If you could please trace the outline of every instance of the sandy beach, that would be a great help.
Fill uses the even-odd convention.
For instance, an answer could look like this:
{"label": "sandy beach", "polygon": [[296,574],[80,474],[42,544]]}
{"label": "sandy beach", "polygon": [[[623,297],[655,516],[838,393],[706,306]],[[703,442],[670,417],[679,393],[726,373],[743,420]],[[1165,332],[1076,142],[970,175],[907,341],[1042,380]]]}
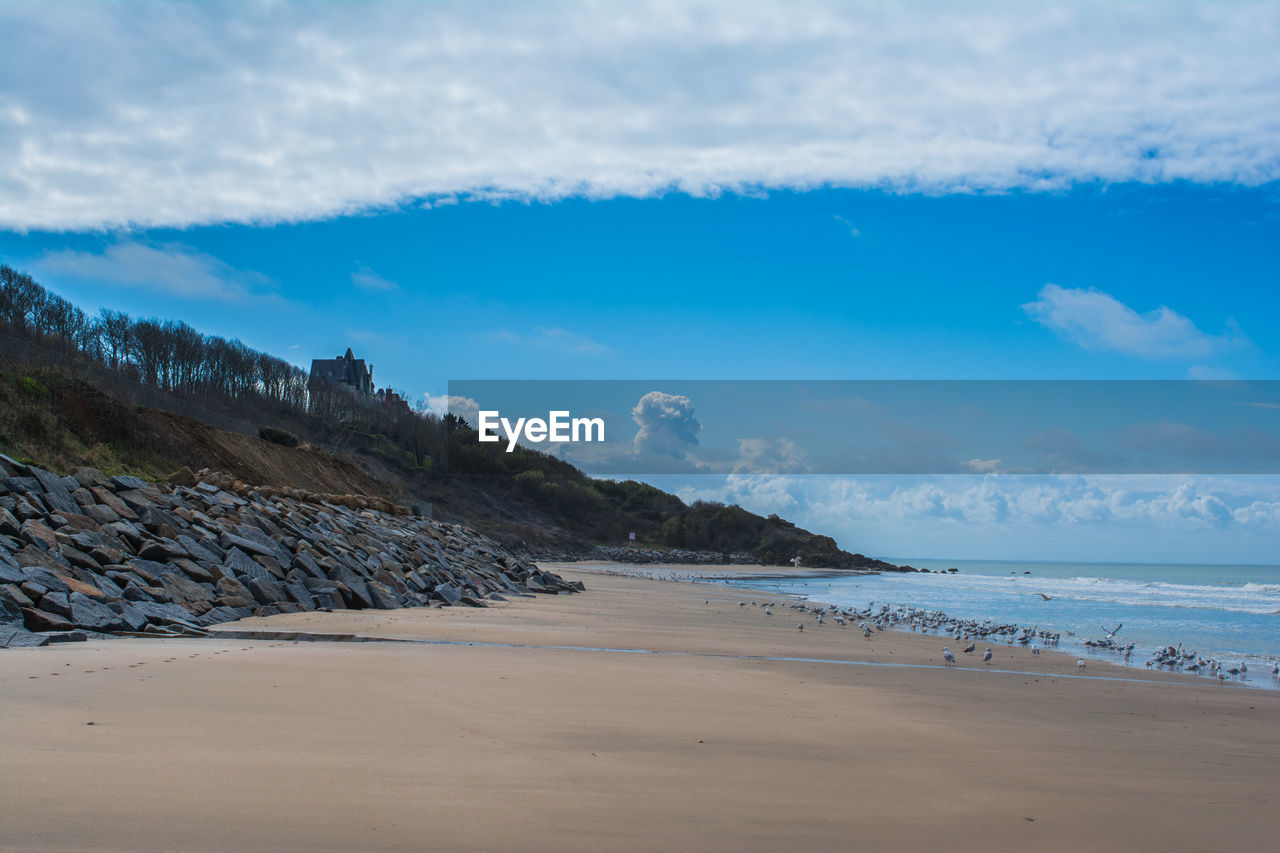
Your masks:
{"label": "sandy beach", "polygon": [[585,594],[518,599],[491,607],[288,614],[219,626],[225,631],[309,631],[428,642],[306,642],[231,638],[98,641],[0,653],[0,848],[7,850],[417,850],[782,850],[822,843],[849,850],[1205,850],[1269,848],[1280,831],[1275,801],[1280,763],[1280,694],[1092,662],[1081,678],[1072,656],[996,646],[990,667],[963,653],[957,668],[943,668],[939,637],[805,625],[782,603],[768,617],[748,593],[717,586],[610,574],[607,566],[544,565],[588,586]]}

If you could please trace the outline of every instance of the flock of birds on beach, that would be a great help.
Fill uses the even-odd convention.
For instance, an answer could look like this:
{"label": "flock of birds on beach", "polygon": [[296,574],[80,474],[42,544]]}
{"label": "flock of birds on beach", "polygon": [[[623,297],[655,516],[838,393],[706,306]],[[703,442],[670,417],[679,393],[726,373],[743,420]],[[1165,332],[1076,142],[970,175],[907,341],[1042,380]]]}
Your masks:
{"label": "flock of birds on beach", "polygon": [[[791,609],[810,619],[815,626],[824,626],[828,619],[843,629],[854,623],[868,641],[875,631],[893,630],[948,635],[957,643],[966,642],[961,654],[975,654],[979,644],[997,643],[1028,648],[1034,656],[1040,654],[1042,648],[1057,648],[1062,634],[1041,629],[1036,625],[1025,629],[1015,624],[954,618],[940,611],[930,611],[906,606],[872,603],[865,609],[817,604],[802,600],[788,604]],[[1179,644],[1158,649],[1145,662],[1145,668],[1216,677],[1221,685],[1229,681],[1247,681],[1249,669],[1245,660],[1234,666],[1225,662],[1201,656]],[[1116,641],[1124,625],[1120,623],[1113,628],[1101,627],[1104,636],[1100,639],[1085,639],[1082,644],[1093,649],[1119,654],[1128,666],[1136,646],[1131,642],[1126,644]],[[608,572],[673,581],[700,581],[675,572]],[[759,608],[764,615],[771,617],[779,602],[750,599],[750,606]],[[956,665],[957,659],[948,644],[941,649],[945,666]],[[1270,677],[1280,685],[1280,660],[1272,662]],[[989,665],[994,651],[988,644],[980,658]],[[1087,668],[1087,659],[1077,658],[1076,665],[1081,672]],[[796,630],[804,632],[806,621],[799,621]],[[747,600],[739,600],[738,607],[748,607]]]}

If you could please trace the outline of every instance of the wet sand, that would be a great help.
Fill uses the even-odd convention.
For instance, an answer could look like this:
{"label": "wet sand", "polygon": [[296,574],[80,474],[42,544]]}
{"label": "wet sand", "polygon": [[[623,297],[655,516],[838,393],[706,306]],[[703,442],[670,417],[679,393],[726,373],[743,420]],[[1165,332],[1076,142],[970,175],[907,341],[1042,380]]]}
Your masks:
{"label": "wet sand", "polygon": [[[890,850],[1192,850],[1269,848],[1280,830],[1274,799],[1280,774],[1280,694],[1212,684],[1203,679],[1091,663],[1081,679],[1073,657],[996,645],[990,668],[956,648],[960,667],[941,669],[941,638],[885,631],[866,641],[855,627],[806,624],[779,599],[770,618],[743,592],[716,586],[607,575],[607,566],[556,567],[588,586],[587,594],[514,600],[494,607],[294,614],[233,623],[228,630],[313,631],[454,643],[312,643],[283,640],[123,640],[4,652],[0,657],[0,849],[131,850],[621,849],[776,850],[819,844]],[[664,655],[592,649],[647,649]]]}

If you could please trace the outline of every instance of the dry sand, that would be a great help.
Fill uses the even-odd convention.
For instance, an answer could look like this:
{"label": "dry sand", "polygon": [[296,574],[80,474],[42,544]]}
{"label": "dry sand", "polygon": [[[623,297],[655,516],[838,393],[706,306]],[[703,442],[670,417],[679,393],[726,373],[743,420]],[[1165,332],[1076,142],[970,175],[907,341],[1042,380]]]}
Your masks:
{"label": "dry sand", "polygon": [[[233,640],[120,640],[0,653],[0,849],[149,850],[562,850],[792,850],[815,844],[882,850],[1272,850],[1280,833],[1280,694],[1091,663],[1086,674],[1133,680],[1076,679],[1074,658],[995,645],[994,672],[764,660],[743,655],[938,665],[942,639],[930,637],[805,625],[783,604],[769,618],[743,593],[718,587],[599,574],[601,567],[565,567],[564,575],[587,583],[585,595],[516,600],[497,607],[288,615],[237,623],[227,628],[351,632],[390,638],[651,649],[674,655],[498,646]],[[983,666],[960,654],[962,667]]]}

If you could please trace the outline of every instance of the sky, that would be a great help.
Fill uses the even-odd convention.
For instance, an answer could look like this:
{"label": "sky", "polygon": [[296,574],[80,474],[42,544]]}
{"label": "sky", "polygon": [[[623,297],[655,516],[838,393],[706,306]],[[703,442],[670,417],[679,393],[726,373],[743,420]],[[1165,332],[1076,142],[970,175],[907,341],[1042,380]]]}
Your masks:
{"label": "sky", "polygon": [[[374,380],[439,406],[450,381],[473,379],[1039,379],[1260,380],[1280,378],[1280,10],[1275,3],[499,3],[42,3],[0,2],[7,47],[0,55],[0,257],[90,311],[106,305],[140,316],[173,317],[307,365],[351,348],[374,365]],[[756,511],[779,511],[864,553],[932,557],[1280,561],[1280,482],[1270,476],[1162,475],[1141,481],[1078,473],[1047,481],[993,473],[978,477],[706,476],[667,484],[686,497],[736,500]]]}

